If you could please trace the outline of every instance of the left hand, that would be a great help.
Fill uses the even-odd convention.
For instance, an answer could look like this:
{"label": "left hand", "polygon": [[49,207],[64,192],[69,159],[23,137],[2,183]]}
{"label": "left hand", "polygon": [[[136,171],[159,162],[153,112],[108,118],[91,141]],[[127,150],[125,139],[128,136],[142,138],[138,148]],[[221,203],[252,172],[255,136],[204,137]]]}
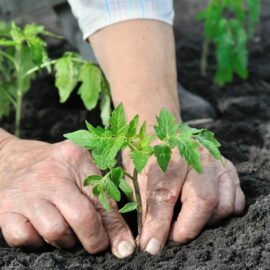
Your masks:
{"label": "left hand", "polygon": [[[143,217],[143,224],[142,233],[140,236],[140,248],[154,255],[156,255],[163,247],[168,239],[181,243],[185,243],[197,237],[206,224],[214,224],[233,214],[237,215],[243,212],[245,205],[245,199],[235,167],[229,160],[223,158],[223,162],[214,159],[207,150],[201,149],[201,159],[203,167],[203,172],[199,174],[188,166],[184,159],[180,156],[177,150],[175,149],[166,173],[161,170],[158,165],[155,158],[151,158],[139,178],[139,182],[142,199]],[[172,217],[177,199],[181,199],[182,207],[176,221],[172,222]],[[127,172],[132,172],[133,168],[133,164],[128,156],[124,154],[123,161]]]}

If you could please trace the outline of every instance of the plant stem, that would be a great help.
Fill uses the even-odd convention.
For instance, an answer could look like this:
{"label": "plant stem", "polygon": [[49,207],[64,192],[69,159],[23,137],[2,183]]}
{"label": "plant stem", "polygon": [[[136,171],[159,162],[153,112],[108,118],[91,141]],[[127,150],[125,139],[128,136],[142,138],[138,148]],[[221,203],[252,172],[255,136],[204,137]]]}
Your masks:
{"label": "plant stem", "polygon": [[207,75],[208,57],[209,49],[209,39],[206,39],[203,44],[202,56],[201,57],[200,67],[202,75],[205,76]]}
{"label": "plant stem", "polygon": [[22,105],[23,87],[23,75],[21,69],[21,46],[18,46],[16,49],[16,58],[15,56],[16,61],[17,83],[16,102],[15,111],[16,109],[15,120],[15,132],[14,130],[15,136],[20,137],[20,127],[21,115]]}
{"label": "plant stem", "polygon": [[46,62],[39,66],[40,67],[35,67],[27,71],[23,76],[24,77],[28,76],[32,74],[41,69],[54,64],[56,63],[56,60],[53,60]]}
{"label": "plant stem", "polygon": [[17,64],[14,58],[5,52],[1,50],[0,51],[0,55],[2,55],[3,56],[11,62],[12,62],[16,69],[17,69]]}
{"label": "plant stem", "polygon": [[137,214],[137,218],[138,236],[142,235],[141,234],[142,228],[142,203],[140,191],[139,187],[138,178],[138,173],[136,169],[134,169],[133,174],[133,180],[135,195],[136,202],[138,203]]}

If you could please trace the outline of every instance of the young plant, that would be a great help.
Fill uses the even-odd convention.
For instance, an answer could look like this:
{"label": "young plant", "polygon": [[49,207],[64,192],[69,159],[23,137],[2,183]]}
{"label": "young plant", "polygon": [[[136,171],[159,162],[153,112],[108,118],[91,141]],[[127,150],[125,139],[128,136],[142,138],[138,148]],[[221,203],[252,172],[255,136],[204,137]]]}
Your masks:
{"label": "young plant", "polygon": [[215,46],[216,52],[217,71],[215,77],[215,82],[221,86],[232,81],[233,79],[233,75],[236,74],[242,78],[247,78],[248,74],[248,53],[247,44],[249,39],[253,36],[256,24],[259,22],[261,9],[260,0],[210,0],[207,6],[196,18],[204,22],[204,39],[203,50],[201,60],[201,71],[203,75],[206,75],[208,60],[209,47],[212,42]]}
{"label": "young plant", "polygon": [[[138,182],[138,176],[144,169],[150,157],[155,156],[158,164],[163,171],[166,172],[174,148],[178,148],[180,154],[186,161],[189,165],[199,173],[203,170],[200,157],[199,147],[205,147],[218,160],[223,160],[219,150],[220,144],[215,138],[214,134],[208,130],[192,128],[183,123],[177,123],[175,118],[167,109],[162,109],[157,117],[157,122],[153,134],[149,135],[146,130],[146,121],[138,130],[139,119],[137,114],[130,123],[126,123],[125,112],[121,103],[112,113],[110,121],[110,126],[106,128],[98,127],[93,127],[90,123],[86,122],[87,130],[81,130],[63,135],[68,139],[77,144],[91,151],[92,157],[97,167],[105,173],[102,175],[91,175],[84,180],[84,186],[90,185],[93,187],[92,191],[94,196],[98,197],[99,201],[107,211],[111,211],[108,198],[111,198],[118,203],[121,199],[121,190],[130,201],[124,207],[119,210],[122,214],[136,209],[138,220],[138,234],[140,234],[142,223],[141,219],[142,212],[141,197]],[[125,171],[123,167],[117,165],[116,158],[121,150],[128,149],[134,165],[134,170],[132,174]],[[131,188],[124,179],[124,175],[132,180],[134,189],[134,195]],[[152,141],[159,138],[159,143],[152,147]]]}
{"label": "young plant", "polygon": [[20,136],[20,127],[22,104],[23,98],[30,88],[31,82],[42,68],[46,68],[48,72],[56,72],[56,79],[55,84],[59,91],[60,99],[62,103],[66,101],[79,83],[80,85],[78,92],[86,108],[90,110],[96,107],[99,98],[101,97],[101,116],[104,124],[108,125],[110,113],[110,96],[108,84],[101,70],[96,66],[82,59],[78,54],[71,52],[66,52],[60,59],[50,60],[46,49],[46,42],[40,36],[48,36],[59,37],[45,30],[44,26],[33,24],[29,24],[22,28],[18,27],[14,22],[7,24],[0,22],[0,114],[0,118],[9,114],[11,106],[15,107],[15,135]]}

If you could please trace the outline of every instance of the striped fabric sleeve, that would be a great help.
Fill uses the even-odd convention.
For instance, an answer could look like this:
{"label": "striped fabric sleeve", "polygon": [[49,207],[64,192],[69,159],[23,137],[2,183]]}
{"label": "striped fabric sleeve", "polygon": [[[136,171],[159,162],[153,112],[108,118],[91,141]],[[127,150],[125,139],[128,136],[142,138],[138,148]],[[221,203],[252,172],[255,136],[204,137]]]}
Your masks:
{"label": "striped fabric sleeve", "polygon": [[161,21],[169,24],[173,24],[174,13],[173,4],[173,0],[68,0],[74,15],[78,20],[80,28],[83,34],[84,39],[86,39],[97,31],[105,27],[118,22],[135,19],[152,19]]}

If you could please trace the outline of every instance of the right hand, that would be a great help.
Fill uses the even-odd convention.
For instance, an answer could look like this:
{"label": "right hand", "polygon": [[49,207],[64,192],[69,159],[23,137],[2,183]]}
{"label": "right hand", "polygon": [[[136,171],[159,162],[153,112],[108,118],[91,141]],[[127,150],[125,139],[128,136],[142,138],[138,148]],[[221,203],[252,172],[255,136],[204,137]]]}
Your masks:
{"label": "right hand", "polygon": [[115,203],[110,201],[112,211],[108,214],[92,195],[91,187],[83,187],[82,182],[86,177],[92,174],[100,174],[99,170],[94,165],[90,155],[87,151],[76,145],[67,141],[55,144],[50,144],[42,142],[22,140],[9,135],[8,138],[0,144],[0,226],[6,242],[13,247],[28,247],[37,248],[43,246],[44,241],[58,248],[72,248],[78,239],[86,250],[92,254],[105,250],[110,244],[113,253],[120,258],[126,257],[133,253],[135,244],[131,231],[119,213]]}

